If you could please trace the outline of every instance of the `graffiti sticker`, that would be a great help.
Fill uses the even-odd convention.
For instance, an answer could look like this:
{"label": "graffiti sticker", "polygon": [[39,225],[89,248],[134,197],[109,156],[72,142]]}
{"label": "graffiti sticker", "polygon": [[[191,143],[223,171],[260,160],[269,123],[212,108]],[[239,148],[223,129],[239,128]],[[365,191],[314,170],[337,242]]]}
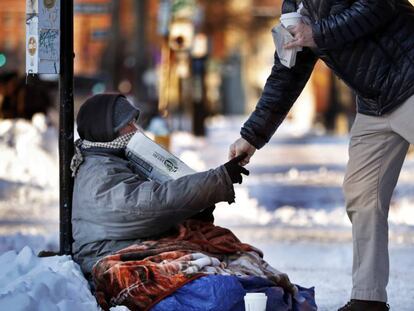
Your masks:
{"label": "graffiti sticker", "polygon": [[35,37],[30,37],[28,41],[28,51],[31,56],[34,56],[36,54],[37,48],[37,42]]}
{"label": "graffiti sticker", "polygon": [[54,7],[56,2],[56,0],[44,0],[44,6],[48,9],[50,9]]}

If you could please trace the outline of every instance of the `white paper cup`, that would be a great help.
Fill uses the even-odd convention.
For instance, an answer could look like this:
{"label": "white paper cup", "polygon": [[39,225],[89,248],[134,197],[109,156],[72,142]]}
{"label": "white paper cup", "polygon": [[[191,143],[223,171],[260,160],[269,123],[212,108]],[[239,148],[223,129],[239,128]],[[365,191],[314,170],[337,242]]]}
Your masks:
{"label": "white paper cup", "polygon": [[245,310],[248,311],[264,311],[266,310],[267,296],[263,293],[247,293],[244,298],[245,306]]}
{"label": "white paper cup", "polygon": [[294,26],[298,24],[302,21],[302,15],[296,12],[291,12],[293,13],[289,13],[283,14],[281,15],[280,20],[283,26],[288,29],[289,27]]}
{"label": "white paper cup", "polygon": [[[290,13],[282,14],[280,18],[280,20],[283,26],[287,29],[296,25],[302,22],[302,15],[296,12],[292,12]],[[302,51],[302,49],[303,48],[299,47],[295,49],[298,51]]]}

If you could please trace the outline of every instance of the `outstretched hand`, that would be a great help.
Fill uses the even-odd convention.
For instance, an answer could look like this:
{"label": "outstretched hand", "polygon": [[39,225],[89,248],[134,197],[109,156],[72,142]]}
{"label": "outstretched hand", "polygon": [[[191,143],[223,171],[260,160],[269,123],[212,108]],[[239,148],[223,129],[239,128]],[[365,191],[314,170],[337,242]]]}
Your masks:
{"label": "outstretched hand", "polygon": [[251,173],[249,171],[240,165],[241,160],[242,162],[246,157],[247,155],[248,154],[244,153],[232,159],[226,163],[224,165],[231,179],[233,184],[237,183],[241,184],[243,180],[242,174],[243,174],[247,176]]}
{"label": "outstretched hand", "polygon": [[229,157],[228,155],[229,160],[230,160],[243,154],[247,154],[242,159],[240,162],[240,165],[243,166],[247,165],[249,162],[251,157],[252,157],[256,150],[256,148],[243,138],[239,138],[230,146],[229,151]]}

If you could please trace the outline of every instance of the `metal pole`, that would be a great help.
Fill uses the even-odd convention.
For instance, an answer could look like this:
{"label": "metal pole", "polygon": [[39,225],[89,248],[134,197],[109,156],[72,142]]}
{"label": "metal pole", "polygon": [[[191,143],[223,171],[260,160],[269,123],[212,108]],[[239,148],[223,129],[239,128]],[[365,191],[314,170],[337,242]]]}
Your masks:
{"label": "metal pole", "polygon": [[72,251],[72,227],[71,220],[73,181],[71,176],[70,163],[74,153],[73,133],[74,117],[73,92],[73,68],[74,64],[73,31],[73,0],[61,0],[61,16],[60,20],[61,26],[60,51],[60,80],[59,85],[60,101],[59,124],[59,150],[60,172],[60,255],[71,255]]}

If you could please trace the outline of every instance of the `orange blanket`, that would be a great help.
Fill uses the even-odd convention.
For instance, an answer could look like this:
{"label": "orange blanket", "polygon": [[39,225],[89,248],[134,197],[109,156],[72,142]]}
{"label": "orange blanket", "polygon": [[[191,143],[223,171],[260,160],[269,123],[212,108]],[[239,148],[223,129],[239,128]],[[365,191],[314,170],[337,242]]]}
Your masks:
{"label": "orange blanket", "polygon": [[237,238],[230,230],[216,226],[210,223],[193,220],[187,220],[179,226],[177,234],[155,241],[147,241],[137,245],[132,245],[112,255],[105,257],[96,263],[93,269],[92,274],[96,287],[96,296],[101,307],[106,310],[115,305],[124,305],[133,310],[148,310],[155,304],[185,284],[206,274],[188,268],[192,263],[194,266],[194,254],[205,254],[221,260],[224,256],[238,253],[255,252],[262,258],[262,253],[250,245],[242,243]]}

